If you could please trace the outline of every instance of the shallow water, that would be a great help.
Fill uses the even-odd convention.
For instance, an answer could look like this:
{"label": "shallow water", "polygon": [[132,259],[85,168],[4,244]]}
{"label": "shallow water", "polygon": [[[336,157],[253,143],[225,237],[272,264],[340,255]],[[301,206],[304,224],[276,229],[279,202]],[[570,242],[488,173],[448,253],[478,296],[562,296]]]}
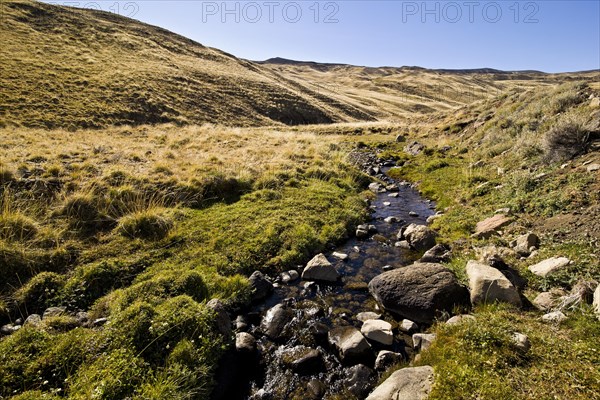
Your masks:
{"label": "shallow water", "polygon": [[[421,254],[394,246],[397,232],[402,225],[412,223],[425,224],[426,219],[433,214],[434,204],[424,199],[407,184],[400,184],[397,198],[389,196],[392,192],[379,193],[371,203],[372,215],[368,224],[377,227],[377,233],[364,240],[353,238],[324,254],[342,276],[338,285],[314,284],[299,280],[288,284],[277,283],[273,294],[263,302],[254,306],[246,316],[251,325],[246,329],[256,337],[260,356],[256,364],[251,363],[240,367],[243,371],[237,382],[240,386],[226,394],[227,399],[240,399],[326,398],[348,386],[348,368],[342,365],[324,340],[315,339],[315,323],[330,329],[338,326],[351,325],[359,329],[362,323],[356,319],[356,314],[367,311],[380,312],[366,287],[370,280],[388,268],[398,268],[414,262]],[[282,365],[281,355],[300,345],[318,349],[323,357],[323,370],[310,376],[299,376]],[[269,308],[281,303],[286,305],[293,312],[293,318],[286,328],[287,333],[283,339],[273,341],[262,335],[259,325],[261,319]],[[393,345],[382,348],[402,353],[408,359],[412,354],[412,349],[406,344],[407,337],[397,332]],[[323,383],[324,393],[316,395],[307,385],[311,380]],[[349,255],[348,260],[342,261],[332,256],[333,251]],[[391,216],[397,217],[398,222],[388,224],[384,219]],[[375,373],[370,379],[372,385],[376,379]],[[414,212],[419,216],[410,216],[408,212]],[[393,318],[385,319],[393,323]]]}

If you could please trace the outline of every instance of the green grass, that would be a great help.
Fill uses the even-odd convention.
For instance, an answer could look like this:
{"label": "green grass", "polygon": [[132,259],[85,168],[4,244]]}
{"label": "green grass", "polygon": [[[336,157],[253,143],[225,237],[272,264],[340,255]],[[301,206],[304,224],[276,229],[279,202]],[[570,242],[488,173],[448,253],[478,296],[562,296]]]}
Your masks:
{"label": "green grass", "polygon": [[[597,399],[600,385],[600,327],[589,306],[559,326],[544,324],[537,313],[520,312],[507,306],[492,305],[476,309],[477,322],[451,326],[439,324],[434,329],[437,335],[434,345],[422,354],[419,365],[434,365],[436,378],[430,399],[444,399],[452,392],[452,399],[529,399],[534,398]],[[526,353],[520,352],[513,344],[510,338],[514,331],[528,335],[532,349]]]}

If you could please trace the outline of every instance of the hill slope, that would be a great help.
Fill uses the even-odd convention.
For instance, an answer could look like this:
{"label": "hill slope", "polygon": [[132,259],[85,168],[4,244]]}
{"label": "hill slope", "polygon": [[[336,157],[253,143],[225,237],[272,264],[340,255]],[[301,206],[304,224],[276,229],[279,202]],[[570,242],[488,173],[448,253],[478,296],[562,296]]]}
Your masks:
{"label": "hill slope", "polygon": [[271,71],[159,28],[106,12],[63,7],[28,1],[3,2],[3,18],[0,27],[2,69],[0,73],[0,84],[4,89],[0,95],[0,103],[5,111],[1,125],[21,125],[29,127],[97,127],[115,124],[134,124],[168,122],[193,123],[215,122],[239,125],[325,123],[358,119],[373,119],[370,115],[332,100],[311,97],[311,90],[298,85],[291,88],[281,84],[277,75]]}
{"label": "hill slope", "polygon": [[415,67],[384,67],[378,68],[294,61],[277,58],[258,63],[240,59],[216,49],[210,48],[161,28],[106,12],[58,6],[25,0],[3,2],[0,38],[3,44],[0,50],[4,68],[0,69],[0,109],[0,126],[15,126],[74,129],[103,127],[114,125],[174,122],[180,124],[215,123],[240,126],[272,125],[281,123],[289,125],[403,119],[415,113],[427,114],[436,111],[448,111],[516,87],[532,87],[565,80],[571,76],[545,74],[533,71],[505,72],[488,69],[465,71],[428,70]]}

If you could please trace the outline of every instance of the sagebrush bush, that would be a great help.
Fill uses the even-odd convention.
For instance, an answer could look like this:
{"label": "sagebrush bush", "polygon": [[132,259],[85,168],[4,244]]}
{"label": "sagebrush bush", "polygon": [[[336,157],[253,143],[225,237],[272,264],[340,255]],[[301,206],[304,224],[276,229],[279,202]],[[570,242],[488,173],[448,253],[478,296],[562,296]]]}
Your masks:
{"label": "sagebrush bush", "polygon": [[581,153],[586,149],[589,138],[589,133],[580,119],[574,118],[567,118],[558,122],[547,131],[544,137],[544,148],[546,161],[551,162],[559,162],[568,160]]}
{"label": "sagebrush bush", "polygon": [[166,237],[170,230],[173,226],[173,222],[170,218],[155,210],[147,210],[127,215],[121,218],[117,227],[117,230],[124,236],[132,238],[138,238],[156,240]]}

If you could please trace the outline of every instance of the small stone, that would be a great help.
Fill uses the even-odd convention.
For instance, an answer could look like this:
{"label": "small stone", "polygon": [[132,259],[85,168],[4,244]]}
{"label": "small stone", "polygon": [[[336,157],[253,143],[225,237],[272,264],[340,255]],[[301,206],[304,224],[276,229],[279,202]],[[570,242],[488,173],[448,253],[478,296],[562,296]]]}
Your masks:
{"label": "small stone", "polygon": [[21,330],[21,325],[9,324],[7,324],[0,327],[0,333],[4,335],[10,335],[19,330],[20,328]]}
{"label": "small stone", "polygon": [[369,235],[367,230],[364,230],[359,228],[359,229],[356,230],[355,234],[358,239],[364,239],[368,237],[368,235]]}
{"label": "small stone", "polygon": [[497,214],[493,216],[477,223],[474,235],[473,236],[480,239],[484,238],[486,239],[497,233],[499,229],[511,223],[512,219],[504,214]]}
{"label": "small stone", "polygon": [[373,355],[371,351],[371,347],[365,338],[356,328],[349,326],[340,327],[334,328],[328,332],[328,342],[337,349],[340,360],[346,365],[353,365],[364,362],[372,362]]}
{"label": "small stone", "polygon": [[411,211],[407,214],[412,217],[417,217],[419,216],[418,213],[414,212],[415,211]]}
{"label": "small stone", "polygon": [[416,351],[420,351],[427,350],[431,345],[436,338],[436,334],[431,334],[417,333],[412,335],[413,343],[413,347]]}
{"label": "small stone", "polygon": [[408,319],[403,319],[399,325],[398,327],[400,331],[407,333],[412,333],[418,330],[418,325],[414,322]]}
{"label": "small stone", "polygon": [[398,222],[398,218],[394,216],[389,216],[385,218],[384,221],[385,222],[389,224],[396,223]]}
{"label": "small stone", "polygon": [[526,353],[531,348],[531,344],[527,336],[518,332],[514,332],[511,338],[516,348],[523,353]]}
{"label": "small stone", "polygon": [[213,323],[217,331],[226,337],[230,336],[232,332],[232,328],[231,327],[232,323],[230,318],[226,310],[224,303],[218,299],[214,298],[206,303],[206,307],[213,310],[215,314],[213,321]]}
{"label": "small stone", "polygon": [[92,323],[93,326],[97,327],[105,325],[108,321],[108,319],[106,318],[96,318]]}
{"label": "small stone", "polygon": [[565,257],[552,257],[529,267],[530,271],[535,274],[542,277],[546,277],[552,274],[565,268],[570,264],[570,260]]}
{"label": "small stone", "polygon": [[324,383],[319,380],[315,378],[314,378],[309,381],[307,385],[308,389],[313,396],[317,399],[321,399],[325,393],[327,389],[327,388]]}
{"label": "small stone", "polygon": [[409,249],[411,248],[410,245],[407,240],[403,240],[401,241],[395,242],[394,246],[400,248],[405,249]]}
{"label": "small stone", "polygon": [[394,267],[390,265],[386,265],[382,267],[383,272],[384,271],[388,271],[394,269]]}
{"label": "small stone", "polygon": [[64,307],[50,307],[45,310],[43,314],[43,319],[50,317],[60,316],[65,314],[66,312],[66,307],[62,306]]}
{"label": "small stone", "polygon": [[457,315],[452,317],[446,321],[447,326],[448,325],[455,325],[464,323],[468,323],[476,321],[476,317],[472,315],[467,314],[463,314],[461,315]]}
{"label": "small stone", "polygon": [[381,184],[374,182],[369,184],[368,188],[375,193],[378,193],[382,188]]}
{"label": "small stone", "polygon": [[368,320],[376,320],[380,318],[381,316],[382,315],[374,312],[361,312],[356,315],[356,319],[359,321],[364,322]]}
{"label": "small stone", "polygon": [[236,334],[236,338],[235,343],[236,349],[238,352],[249,353],[253,353],[256,349],[256,339],[250,334],[245,332],[241,332]]}
{"label": "small stone", "polygon": [[394,198],[398,198],[399,197],[399,193],[395,192],[393,193],[388,194],[388,197]]}
{"label": "small stone", "polygon": [[538,236],[532,233],[528,233],[518,237],[516,240],[515,250],[519,255],[523,256],[527,256],[534,250],[539,246],[539,240]]}
{"label": "small stone", "polygon": [[310,260],[303,271],[302,275],[302,279],[306,280],[310,280],[330,282],[336,282],[340,277],[338,273],[331,263],[327,259],[324,254],[320,253]]}
{"label": "small stone", "polygon": [[383,202],[383,205],[386,206],[390,206],[391,204],[391,202]]}
{"label": "small stone", "polygon": [[38,314],[32,314],[28,316],[23,325],[25,326],[28,325],[38,326],[41,325],[42,321],[42,319],[40,315]]}
{"label": "small stone", "polygon": [[553,311],[555,312],[548,313],[542,316],[542,320],[545,322],[550,322],[559,323],[563,321],[567,318],[565,314],[563,312],[559,311]]}
{"label": "small stone", "polygon": [[392,325],[385,321],[378,319],[372,319],[364,322],[361,328],[361,333],[368,339],[379,343],[385,345],[391,345],[393,341]]}
{"label": "small stone", "polygon": [[278,304],[267,311],[261,322],[260,328],[263,333],[273,340],[277,340],[282,337],[286,325],[292,320],[293,316],[292,312],[284,304]]}
{"label": "small stone", "polygon": [[532,302],[535,307],[543,311],[547,311],[553,309],[557,304],[559,296],[552,292],[543,292],[536,296],[536,297]]}
{"label": "small stone", "polygon": [[248,279],[252,293],[252,301],[258,301],[266,298],[269,294],[273,292],[273,284],[266,278],[262,272],[258,271],[254,271]]}
{"label": "small stone", "polygon": [[340,260],[345,261],[348,259],[348,254],[343,253],[339,252],[334,252],[333,251],[332,256]]}
{"label": "small stone", "polygon": [[586,168],[588,172],[595,172],[599,170],[600,170],[600,164],[596,163],[595,163],[588,165]]}
{"label": "small stone", "polygon": [[375,369],[379,371],[383,371],[392,366],[404,360],[402,354],[386,350],[381,350],[378,354],[375,361],[375,366],[374,364]]}
{"label": "small stone", "polygon": [[419,262],[446,262],[450,260],[452,254],[449,247],[443,244],[438,244],[433,247],[425,252]]}

